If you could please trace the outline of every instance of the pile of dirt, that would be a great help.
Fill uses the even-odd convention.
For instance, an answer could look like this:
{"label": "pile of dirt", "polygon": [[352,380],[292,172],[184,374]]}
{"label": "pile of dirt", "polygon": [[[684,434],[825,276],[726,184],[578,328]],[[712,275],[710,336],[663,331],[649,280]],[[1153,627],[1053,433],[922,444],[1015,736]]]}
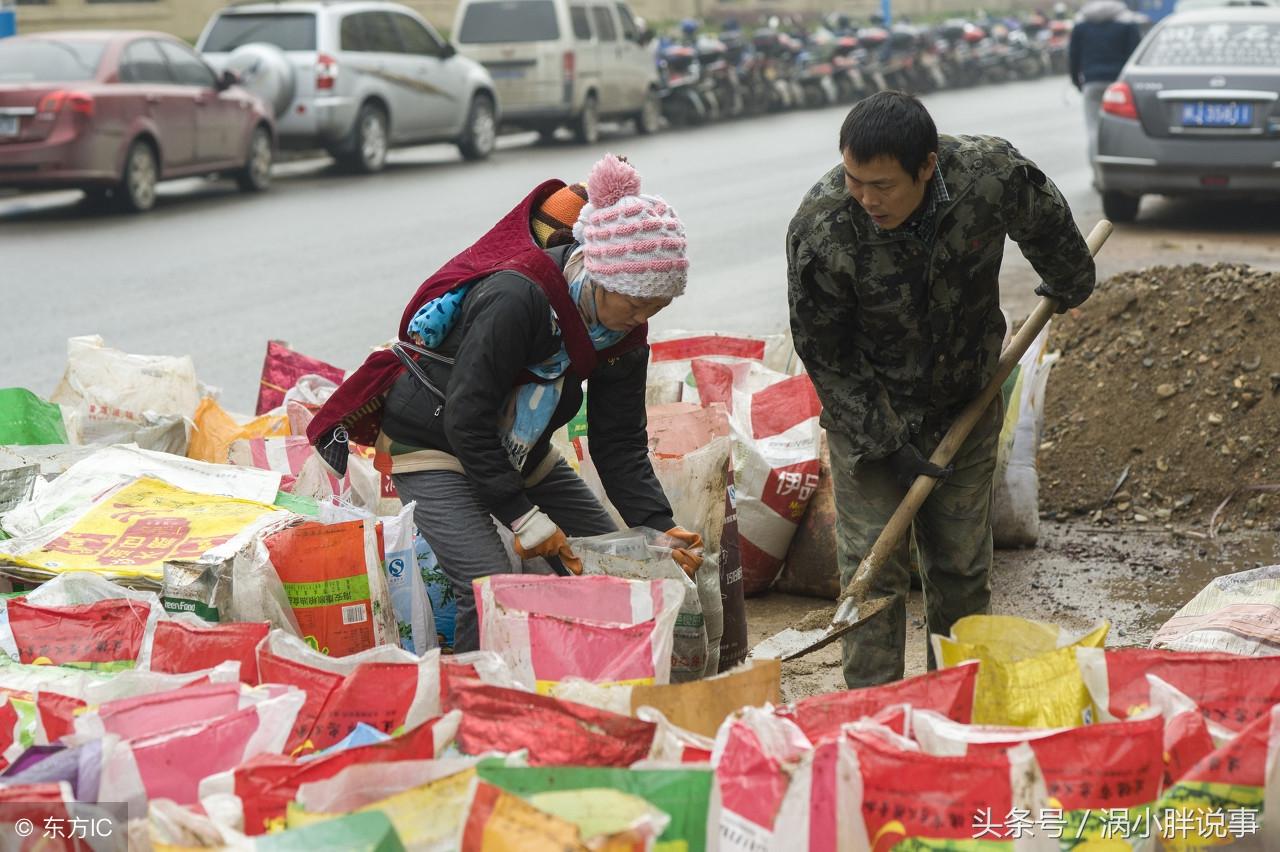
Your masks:
{"label": "pile of dirt", "polygon": [[[1088,513],[1097,523],[1203,524],[1222,500],[1241,486],[1280,482],[1280,274],[1232,264],[1158,267],[1122,274],[1100,284],[1094,296],[1078,310],[1054,320],[1051,345],[1063,354],[1051,373],[1047,391],[1045,431],[1039,457],[1041,511],[1052,519]],[[1243,491],[1232,505],[1231,518],[1239,526],[1280,529],[1280,494]]]}

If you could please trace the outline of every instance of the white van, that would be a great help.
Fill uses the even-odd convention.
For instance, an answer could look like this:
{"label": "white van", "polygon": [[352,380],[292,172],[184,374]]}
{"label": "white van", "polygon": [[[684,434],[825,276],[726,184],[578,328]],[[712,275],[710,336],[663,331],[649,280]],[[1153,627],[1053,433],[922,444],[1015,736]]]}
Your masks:
{"label": "white van", "polygon": [[632,119],[641,134],[657,131],[661,113],[656,62],[651,46],[652,36],[624,2],[617,0],[461,0],[452,31],[460,52],[484,65],[494,80],[506,125],[539,131],[547,139],[560,127],[568,125],[580,143],[591,144],[598,140],[600,119]]}

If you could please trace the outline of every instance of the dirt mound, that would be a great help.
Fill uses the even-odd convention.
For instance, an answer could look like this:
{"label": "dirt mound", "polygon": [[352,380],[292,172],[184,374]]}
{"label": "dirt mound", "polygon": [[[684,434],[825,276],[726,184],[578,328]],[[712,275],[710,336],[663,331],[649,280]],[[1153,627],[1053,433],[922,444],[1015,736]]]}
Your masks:
{"label": "dirt mound", "polygon": [[[1280,274],[1229,264],[1158,267],[1122,274],[1100,284],[1095,295],[1079,310],[1055,319],[1050,346],[1064,353],[1049,377],[1045,432],[1039,457],[1041,510],[1051,517],[1090,513],[1099,523],[1203,523],[1224,497],[1243,485],[1280,482]],[[1280,527],[1280,494],[1242,493],[1230,516],[1245,527]],[[1128,475],[1105,510],[1100,511],[1127,469]]]}

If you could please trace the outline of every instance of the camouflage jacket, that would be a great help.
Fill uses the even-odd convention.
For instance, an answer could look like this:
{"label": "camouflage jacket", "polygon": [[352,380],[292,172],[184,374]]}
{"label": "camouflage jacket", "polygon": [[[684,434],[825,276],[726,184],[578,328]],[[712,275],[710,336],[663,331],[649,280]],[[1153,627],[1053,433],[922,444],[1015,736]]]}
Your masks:
{"label": "camouflage jacket", "polygon": [[1074,305],[1091,294],[1095,278],[1094,263],[1063,196],[1051,181],[1006,141],[995,137],[940,137],[939,169],[951,198],[937,213],[935,238],[930,244],[901,230],[880,231],[846,189],[843,164],[833,169],[808,192],[788,228],[787,243],[790,316],[796,349],[810,373],[824,407],[822,424],[849,437],[860,457],[881,458],[896,450],[918,431],[925,416],[953,417],[993,376],[1006,329],[999,298],[999,276],[1006,234],[1014,239],[1053,294]]}

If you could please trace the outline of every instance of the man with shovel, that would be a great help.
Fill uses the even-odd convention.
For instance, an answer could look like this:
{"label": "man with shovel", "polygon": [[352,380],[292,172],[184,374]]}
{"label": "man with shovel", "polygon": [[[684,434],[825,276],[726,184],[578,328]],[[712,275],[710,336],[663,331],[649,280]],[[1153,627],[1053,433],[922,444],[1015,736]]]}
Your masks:
{"label": "man with shovel", "polygon": [[[989,611],[992,540],[990,506],[1003,406],[997,396],[945,469],[927,461],[958,414],[992,380],[1006,330],[999,299],[999,275],[1006,235],[1013,238],[1043,280],[1036,293],[1056,299],[1061,311],[1076,306],[1092,294],[1095,264],[1064,197],[1043,172],[1002,138],[938,136],[932,117],[916,97],[887,90],[856,103],[842,126],[838,143],[843,161],[811,188],[787,229],[789,316],[796,346],[823,403],[822,423],[828,433],[837,509],[838,555],[844,587],[918,475],[941,480],[915,517],[912,530],[920,557],[928,632],[947,634],[958,618]],[[870,596],[890,598],[891,604],[843,637],[843,674],[850,689],[878,684],[903,677],[907,595],[910,583],[907,540],[903,539],[871,582]]]}

